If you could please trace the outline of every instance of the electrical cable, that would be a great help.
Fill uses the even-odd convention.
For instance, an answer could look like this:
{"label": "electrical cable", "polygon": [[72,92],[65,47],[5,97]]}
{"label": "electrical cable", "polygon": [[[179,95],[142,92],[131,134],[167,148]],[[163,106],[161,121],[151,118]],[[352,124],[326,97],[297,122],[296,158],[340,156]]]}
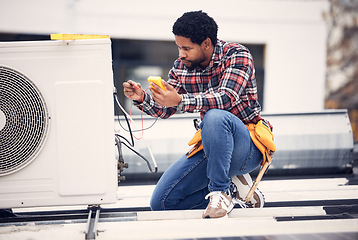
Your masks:
{"label": "electrical cable", "polygon": [[155,119],[151,125],[147,127],[142,129],[143,130],[131,130],[131,131],[128,129],[127,129],[121,124],[119,116],[117,114],[117,119],[119,124],[124,131],[129,132],[138,132],[144,130],[144,131],[149,129],[153,127],[157,121],[158,119],[158,117],[155,118]]}
{"label": "electrical cable", "polygon": [[[116,134],[116,141],[117,145],[122,143],[132,151],[135,153],[144,160],[147,164],[149,169],[152,173],[156,173],[158,171],[158,167],[154,156],[149,144],[148,143],[143,136],[141,137],[145,143],[147,147],[152,160],[154,167],[154,171],[150,163],[145,157],[135,150],[133,149],[134,145],[133,133],[130,126],[129,119],[133,125],[134,128],[136,128],[134,121],[131,116],[127,113],[120,103],[117,96],[117,91],[115,87],[114,90],[114,97],[118,107],[120,108],[124,115],[126,120],[131,138],[131,142],[130,144],[129,140],[118,134]],[[130,146],[129,146],[124,142],[120,141],[120,138],[124,139]],[[141,130],[136,130],[139,131],[143,131],[143,129]],[[119,150],[121,148],[117,146]]]}
{"label": "electrical cable", "polygon": [[[142,129],[140,130],[132,130],[128,129],[130,130],[125,129],[125,128],[121,123],[118,115],[117,114],[117,119],[119,124],[122,128],[124,131],[129,132],[137,132],[142,131],[143,134],[143,131],[147,130],[154,126],[158,119],[158,117],[156,117],[153,123],[148,127],[144,128],[143,123],[143,109],[141,112],[142,125]],[[133,101],[131,97],[131,104],[129,117],[130,116],[132,115],[131,110],[132,112],[132,105]],[[145,93],[149,88],[149,87],[143,92]],[[124,114],[124,115],[126,119],[126,114]],[[144,100],[144,95],[143,97],[143,102]],[[138,140],[140,139],[135,138]],[[128,125],[128,120],[127,123]]]}
{"label": "electrical cable", "polygon": [[[119,138],[117,138],[116,141],[117,142],[118,140],[118,142],[123,144],[129,149],[139,156],[140,157],[146,162],[149,169],[152,173],[156,173],[157,172],[157,168],[156,166],[154,172],[153,169],[150,163],[143,155],[138,152],[133,148],[132,147],[127,145],[125,142],[121,142]],[[115,136],[117,137],[119,136]]]}
{"label": "electrical cable", "polygon": [[129,131],[128,129],[128,131],[130,134],[131,139],[131,143],[130,144],[129,140],[124,137],[120,135],[117,135],[126,141],[130,146],[134,147],[134,140],[130,124],[128,119],[125,113],[124,115],[125,119],[127,123]]}

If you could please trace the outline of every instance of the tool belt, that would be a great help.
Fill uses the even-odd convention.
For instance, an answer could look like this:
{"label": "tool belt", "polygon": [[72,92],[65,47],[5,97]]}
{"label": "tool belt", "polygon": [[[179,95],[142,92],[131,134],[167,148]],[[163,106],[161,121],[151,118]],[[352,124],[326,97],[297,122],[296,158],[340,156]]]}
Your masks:
{"label": "tool belt", "polygon": [[263,160],[261,164],[262,165],[264,165],[265,161],[267,160],[269,164],[271,163],[273,154],[276,150],[276,147],[274,141],[274,137],[270,127],[268,123],[267,124],[264,120],[260,120],[257,124],[252,123],[246,124],[246,126],[250,132],[250,136],[253,142],[258,149],[259,149],[263,156]]}
{"label": "tool belt", "polygon": [[203,149],[203,147],[201,137],[201,129],[198,129],[193,138],[189,141],[188,145],[191,146],[193,145],[193,147],[186,153],[187,157],[188,158],[194,155],[199,151]]}
{"label": "tool belt", "polygon": [[[251,123],[245,125],[248,129],[250,133],[250,137],[257,148],[259,149],[263,156],[263,160],[261,164],[262,166],[267,160],[270,165],[272,158],[272,154],[276,151],[276,147],[274,141],[274,137],[270,127],[264,120],[260,120],[257,124]],[[201,129],[198,129],[193,138],[189,141],[188,145],[193,146],[187,153],[187,158],[191,157],[199,151],[203,149],[201,137]]]}

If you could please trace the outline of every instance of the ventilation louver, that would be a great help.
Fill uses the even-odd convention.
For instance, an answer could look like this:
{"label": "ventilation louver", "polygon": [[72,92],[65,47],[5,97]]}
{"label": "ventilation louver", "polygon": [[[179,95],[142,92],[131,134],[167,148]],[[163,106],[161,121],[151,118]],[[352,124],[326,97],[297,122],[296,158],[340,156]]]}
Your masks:
{"label": "ventilation louver", "polygon": [[40,151],[46,138],[49,122],[49,116],[45,102],[40,92],[34,84],[25,76],[15,70],[6,67],[0,66],[0,176],[11,174],[23,168],[32,162]]}

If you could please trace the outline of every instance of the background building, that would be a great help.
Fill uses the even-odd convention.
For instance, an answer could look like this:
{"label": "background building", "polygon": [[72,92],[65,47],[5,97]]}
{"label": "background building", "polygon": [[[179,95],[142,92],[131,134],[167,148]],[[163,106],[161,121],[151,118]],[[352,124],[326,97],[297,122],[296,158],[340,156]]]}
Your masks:
{"label": "background building", "polygon": [[327,24],[329,31],[328,39],[327,60],[326,102],[325,105],[326,108],[339,108],[348,109],[349,113],[355,141],[358,141],[358,2],[353,0],[345,1],[332,0],[329,13],[327,16]]}
{"label": "background building", "polygon": [[[203,10],[213,17],[219,25],[219,38],[228,41],[239,42],[249,47],[254,57],[256,66],[260,100],[264,113],[277,113],[321,111],[325,108],[348,108],[357,141],[357,68],[357,45],[358,1],[317,0],[230,0],[218,5],[216,1],[192,1],[184,0],[177,3],[161,0],[146,1],[96,0],[60,0],[56,1],[36,0],[1,0],[0,5],[0,41],[49,39],[49,34],[58,33],[106,34],[111,36],[113,44],[113,59],[114,81],[120,93],[122,82],[131,79],[141,82],[147,87],[145,79],[150,75],[159,75],[167,80],[167,74],[178,54],[171,29],[173,22],[186,11]],[[129,109],[130,103],[121,95],[120,99]]]}

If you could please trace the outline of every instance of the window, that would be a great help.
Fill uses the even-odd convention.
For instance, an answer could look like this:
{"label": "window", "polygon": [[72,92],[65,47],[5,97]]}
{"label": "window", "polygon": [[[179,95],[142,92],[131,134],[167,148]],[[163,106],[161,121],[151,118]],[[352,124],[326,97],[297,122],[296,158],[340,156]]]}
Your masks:
{"label": "window", "polygon": [[[149,86],[146,79],[149,75],[160,76],[167,81],[168,77],[168,73],[178,56],[178,50],[174,41],[135,40],[123,39],[111,39],[112,43],[112,53],[113,63],[114,83],[118,92],[119,100],[128,111],[130,107],[130,100],[124,97],[122,83],[130,79],[138,82],[142,84],[143,88]],[[259,99],[262,109],[264,106],[263,100],[264,78],[264,54],[265,46],[258,44],[249,44],[241,43],[249,48],[254,58]],[[0,34],[0,41],[23,41],[46,40],[50,40],[50,35],[20,34]],[[135,108],[133,108],[133,114],[138,114],[141,112]]]}
{"label": "window", "polygon": [[[168,73],[171,68],[173,63],[178,56],[177,48],[174,41],[161,41],[139,40],[112,40],[113,67],[114,73],[114,79],[117,90],[119,94],[119,98],[124,107],[128,111],[130,107],[130,100],[126,98],[123,93],[123,82],[130,80],[138,82],[142,85],[143,89],[146,89],[149,85],[147,81],[148,76],[159,76],[168,81]],[[136,108],[132,108],[132,114],[140,114],[140,111]]]}
{"label": "window", "polygon": [[[112,40],[113,64],[115,84],[118,90],[120,102],[121,102],[127,111],[129,111],[130,105],[130,100],[124,97],[122,83],[128,80],[132,80],[141,83],[143,90],[150,85],[147,82],[147,78],[152,75],[157,76],[161,76],[164,80],[168,80],[168,73],[172,66],[174,61],[178,58],[178,50],[174,41],[160,41],[138,40]],[[254,58],[255,63],[257,84],[260,104],[263,108],[264,67],[264,45],[242,44],[249,48]],[[140,114],[140,111],[136,108],[132,108],[132,114]]]}

